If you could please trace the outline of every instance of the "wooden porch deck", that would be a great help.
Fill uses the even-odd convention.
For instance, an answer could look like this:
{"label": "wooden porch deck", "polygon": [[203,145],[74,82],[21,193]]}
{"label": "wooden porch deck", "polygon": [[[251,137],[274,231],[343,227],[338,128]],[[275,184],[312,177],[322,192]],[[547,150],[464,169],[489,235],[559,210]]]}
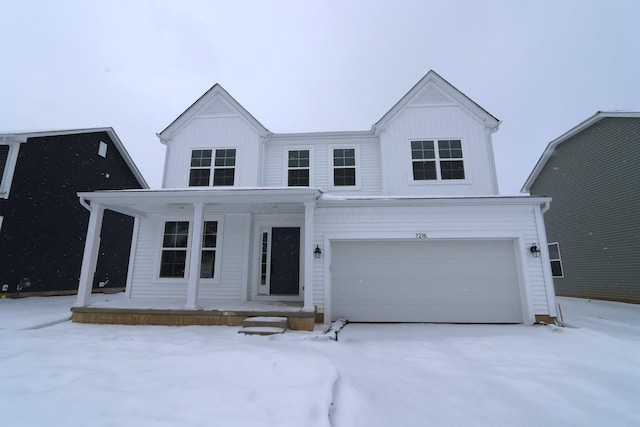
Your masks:
{"label": "wooden porch deck", "polygon": [[242,302],[204,302],[200,304],[202,308],[191,310],[182,308],[184,301],[160,300],[122,299],[118,301],[90,305],[86,307],[72,307],[72,321],[79,323],[135,325],[188,326],[192,325],[211,326],[217,325],[230,326],[241,326],[246,318],[259,316],[274,317],[287,317],[288,329],[294,330],[313,331],[316,320],[316,312],[302,309],[301,303],[265,302],[246,301]]}

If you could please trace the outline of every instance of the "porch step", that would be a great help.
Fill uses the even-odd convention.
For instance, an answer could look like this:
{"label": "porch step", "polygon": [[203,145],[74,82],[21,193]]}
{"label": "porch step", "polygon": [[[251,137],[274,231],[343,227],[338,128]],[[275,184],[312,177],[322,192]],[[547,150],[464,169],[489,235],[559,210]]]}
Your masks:
{"label": "porch step", "polygon": [[243,322],[243,327],[237,332],[250,335],[269,335],[283,333],[286,331],[288,321],[286,317],[252,317],[246,318]]}

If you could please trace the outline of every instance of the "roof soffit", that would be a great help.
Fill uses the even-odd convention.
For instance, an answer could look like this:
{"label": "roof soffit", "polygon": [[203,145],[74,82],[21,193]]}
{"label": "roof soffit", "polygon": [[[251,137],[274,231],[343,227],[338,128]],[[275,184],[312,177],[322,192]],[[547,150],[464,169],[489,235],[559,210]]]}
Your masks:
{"label": "roof soffit", "polygon": [[496,130],[500,121],[481,107],[436,73],[432,69],[379,120],[373,126],[376,133],[385,129],[388,125],[400,112],[409,107],[420,106],[456,105],[461,107],[477,120],[487,127]]}
{"label": "roof soffit", "polygon": [[225,90],[222,86],[217,83],[204,94],[189,107],[168,126],[157,135],[163,144],[172,139],[182,128],[192,120],[197,118],[214,117],[229,117],[236,116],[241,117],[261,135],[265,135],[270,132]]}

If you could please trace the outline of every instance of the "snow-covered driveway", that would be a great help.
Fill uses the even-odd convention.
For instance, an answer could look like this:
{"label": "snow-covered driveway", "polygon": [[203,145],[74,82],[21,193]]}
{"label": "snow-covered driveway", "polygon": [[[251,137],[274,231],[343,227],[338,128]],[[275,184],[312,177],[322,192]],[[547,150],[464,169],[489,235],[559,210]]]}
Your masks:
{"label": "snow-covered driveway", "polygon": [[309,334],[292,332],[276,337],[242,336],[232,327],[140,327],[59,323],[37,329],[24,329],[65,320],[73,297],[0,300],[0,412],[4,425],[21,426],[47,425],[192,426],[372,426],[465,425],[518,426],[561,425],[567,426],[640,425],[640,411],[637,407],[640,390],[640,306],[560,298],[566,322],[576,328],[463,325],[349,325],[339,334],[340,342],[312,339]]}

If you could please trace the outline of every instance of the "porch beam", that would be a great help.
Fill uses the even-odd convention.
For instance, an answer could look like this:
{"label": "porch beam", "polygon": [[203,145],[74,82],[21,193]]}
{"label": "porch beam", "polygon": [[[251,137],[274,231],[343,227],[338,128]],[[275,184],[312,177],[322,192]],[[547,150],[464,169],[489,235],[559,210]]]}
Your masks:
{"label": "porch beam", "polygon": [[204,203],[198,202],[194,204],[194,211],[191,246],[189,257],[189,269],[187,297],[185,309],[192,310],[197,309],[197,304],[200,280],[201,249],[202,245],[203,223]]}
{"label": "porch beam", "polygon": [[91,204],[91,209],[87,231],[78,288],[77,299],[73,307],[85,307],[89,305],[98,256],[100,243],[100,237],[105,207],[95,202]]}
{"label": "porch beam", "polygon": [[313,297],[313,271],[314,249],[313,245],[314,229],[314,222],[315,202],[305,202],[304,247],[304,310],[314,310]]}

